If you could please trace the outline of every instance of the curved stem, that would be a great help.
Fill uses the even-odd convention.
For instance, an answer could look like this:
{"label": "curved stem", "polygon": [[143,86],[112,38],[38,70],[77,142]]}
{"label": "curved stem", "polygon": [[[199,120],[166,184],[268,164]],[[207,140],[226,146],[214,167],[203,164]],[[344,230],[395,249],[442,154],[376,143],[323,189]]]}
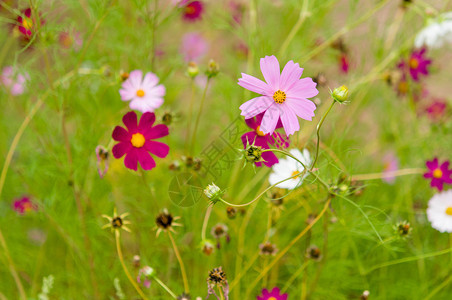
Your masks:
{"label": "curved stem", "polygon": [[4,251],[4,253],[8,262],[11,275],[13,276],[14,280],[19,291],[20,298],[23,300],[27,299],[23,286],[15,268],[13,261],[11,257],[5,240],[2,233],[1,228],[0,231],[0,243]]}
{"label": "curved stem", "polygon": [[127,277],[138,293],[144,300],[148,299],[136,282],[132,277],[129,272],[125,264],[120,244],[120,234],[119,230],[115,230],[116,247],[117,249],[118,256],[124,271]]}
{"label": "curved stem", "polygon": [[191,143],[191,148],[190,146],[191,151],[193,151],[194,145],[195,139],[196,141],[196,136],[199,123],[203,108],[207,92],[208,86],[209,86],[210,78],[208,78],[205,86],[201,100],[200,108],[199,109],[195,123]]}
{"label": "curved stem", "polygon": [[315,158],[310,168],[311,172],[312,171],[317,161],[319,153],[320,141],[320,129],[324,122],[326,117],[331,110],[334,105],[336,101],[334,99],[333,101],[328,109],[320,121],[317,126],[317,132],[316,130],[317,137],[317,141]]}
{"label": "curved stem", "polygon": [[206,211],[206,212],[203,223],[201,237],[203,241],[206,239],[206,233],[208,222],[209,219],[213,208],[213,204],[209,205]]}
{"label": "curved stem", "polygon": [[381,179],[387,177],[392,177],[408,175],[417,174],[421,174],[425,173],[425,169],[419,168],[411,168],[407,169],[403,169],[394,171],[390,171],[381,173],[359,174],[351,176],[351,180],[356,180],[361,181],[368,180]]}
{"label": "curved stem", "polygon": [[167,291],[172,297],[172,298],[177,299],[177,298],[176,294],[169,289],[168,286],[165,285],[161,280],[154,276],[153,279]]}
{"label": "curved stem", "polygon": [[176,244],[171,232],[169,231],[167,231],[169,237],[171,241],[174,251],[179,263],[181,270],[183,281],[185,293],[189,293],[189,288],[188,281],[184,264],[179,252]]}

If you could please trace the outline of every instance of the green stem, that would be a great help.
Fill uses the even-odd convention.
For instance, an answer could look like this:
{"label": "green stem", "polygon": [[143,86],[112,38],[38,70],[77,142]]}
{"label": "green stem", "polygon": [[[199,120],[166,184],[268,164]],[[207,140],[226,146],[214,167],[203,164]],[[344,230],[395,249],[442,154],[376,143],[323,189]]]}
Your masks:
{"label": "green stem", "polygon": [[309,0],[304,0],[303,3],[298,19],[296,23],[292,28],[290,32],[284,41],[278,53],[278,56],[281,57],[285,52],[290,43],[293,39],[301,27],[304,22],[310,15],[309,11],[308,13]]}
{"label": "green stem", "polygon": [[209,205],[206,211],[206,212],[203,223],[201,237],[203,241],[206,239],[206,233],[208,222],[209,219],[213,208],[213,205]]}
{"label": "green stem", "polygon": [[204,89],[199,110],[197,116],[194,128],[191,143],[191,150],[193,153],[194,147],[194,145],[196,138],[197,131],[199,123],[203,108],[207,92],[208,86],[209,86],[210,78],[208,78]]}
{"label": "green stem", "polygon": [[351,180],[356,180],[361,181],[368,180],[381,179],[387,177],[392,177],[408,175],[417,174],[423,174],[425,171],[425,169],[419,168],[412,168],[408,169],[403,169],[394,171],[379,173],[362,174],[354,175],[351,176]]}
{"label": "green stem", "polygon": [[23,300],[27,299],[23,286],[15,268],[15,266],[11,257],[5,240],[2,233],[1,228],[0,230],[0,243],[4,251],[4,253],[9,265],[10,272],[14,280],[19,291],[20,298]]}
{"label": "green stem", "polygon": [[161,280],[154,276],[153,279],[163,288],[170,294],[172,298],[177,299],[177,297],[175,293],[171,291],[172,290],[168,288]]}
{"label": "green stem", "polygon": [[334,99],[333,101],[328,109],[320,121],[317,126],[317,132],[316,130],[317,138],[316,151],[315,158],[311,166],[310,171],[312,171],[318,159],[320,143],[320,130],[326,118],[326,117],[331,110],[334,105],[336,101]]}
{"label": "green stem", "polygon": [[170,239],[177,259],[179,263],[183,280],[184,287],[184,291],[187,293],[189,293],[189,286],[186,272],[185,268],[184,263],[181,256],[179,252],[176,244],[171,232],[169,231],[167,231],[168,235]]}

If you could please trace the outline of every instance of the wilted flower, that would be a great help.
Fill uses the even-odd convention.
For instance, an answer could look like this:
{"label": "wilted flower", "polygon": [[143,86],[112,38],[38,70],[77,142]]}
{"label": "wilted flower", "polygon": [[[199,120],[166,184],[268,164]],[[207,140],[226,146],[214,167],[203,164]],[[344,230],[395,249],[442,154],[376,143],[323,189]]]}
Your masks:
{"label": "wilted flower", "polygon": [[288,298],[288,293],[282,294],[279,288],[278,287],[274,287],[271,292],[266,289],[263,289],[260,296],[257,296],[257,300],[287,300]]}
{"label": "wilted flower", "polygon": [[184,292],[184,293],[177,297],[177,300],[191,300],[191,296],[188,294]]}
{"label": "wilted flower", "polygon": [[178,216],[173,217],[173,215],[169,213],[167,209],[165,208],[159,214],[156,218],[155,223],[156,221],[157,229],[156,236],[160,236],[159,235],[162,231],[166,232],[167,231],[175,232],[173,228],[175,226],[182,226],[182,224],[177,223],[173,222],[181,218]]}
{"label": "wilted flower", "polygon": [[214,238],[218,239],[222,237],[227,235],[228,231],[228,227],[225,224],[219,223],[215,225],[214,225],[211,230],[211,233]]}
{"label": "wilted flower", "polygon": [[278,251],[278,249],[275,244],[273,244],[269,242],[266,242],[259,245],[260,253],[260,255],[265,256],[275,256]]}
{"label": "wilted flower", "polygon": [[212,269],[209,273],[207,280],[208,291],[208,295],[207,299],[211,294],[213,294],[218,298],[216,299],[220,299],[217,295],[214,290],[215,286],[222,290],[225,300],[229,300],[229,286],[227,281],[225,272],[223,271],[221,265],[220,267]]}
{"label": "wilted flower", "polygon": [[226,212],[229,219],[234,219],[236,217],[237,213],[237,209],[231,206],[229,206],[226,208]]}
{"label": "wilted flower", "polygon": [[108,171],[109,163],[109,154],[108,150],[104,147],[100,145],[98,146],[97,146],[95,150],[97,161],[97,167],[100,178],[103,178],[107,171]]}
{"label": "wilted flower", "polygon": [[262,95],[248,101],[240,106],[241,114],[247,119],[251,118],[261,113],[265,112],[259,129],[265,134],[269,133],[273,133],[280,119],[285,131],[288,136],[299,130],[300,127],[297,116],[304,119],[311,121],[316,107],[314,103],[306,98],[315,97],[318,93],[316,85],[311,78],[306,78],[300,79],[303,69],[299,67],[298,63],[292,61],[288,61],[281,74],[279,62],[275,56],[267,56],[260,60],[261,71],[266,81],[266,83],[252,76],[242,73],[242,78],[240,78],[238,84],[246,89]]}
{"label": "wilted flower", "polygon": [[118,230],[123,229],[129,232],[130,232],[130,230],[126,225],[132,224],[130,222],[130,221],[123,219],[129,215],[129,213],[124,213],[120,215],[117,214],[117,211],[115,207],[114,210],[113,216],[103,215],[102,216],[107,219],[109,223],[105,224],[102,228],[102,229],[111,228],[112,232],[115,230]]}
{"label": "wilted flower", "polygon": [[155,270],[152,268],[148,266],[144,266],[144,267],[140,269],[138,273],[137,280],[138,283],[142,283],[146,288],[149,288],[151,283],[150,279],[155,276]]}
{"label": "wilted flower", "polygon": [[307,249],[306,255],[307,257],[316,261],[320,261],[322,259],[322,255],[321,251],[317,246],[313,245]]}
{"label": "wilted flower", "polygon": [[426,161],[426,165],[429,170],[424,174],[424,178],[431,179],[431,183],[430,184],[432,188],[435,187],[440,191],[444,190],[443,189],[443,183],[452,184],[452,177],[451,179],[452,172],[449,168],[449,161],[446,161],[440,165],[438,160],[439,159],[435,158],[431,161]]}
{"label": "wilted flower", "polygon": [[208,240],[203,240],[201,243],[201,247],[202,251],[204,254],[209,255],[214,251],[214,245],[212,241]]}
{"label": "wilted flower", "polygon": [[441,232],[445,232],[452,233],[452,189],[447,191],[441,192],[433,196],[430,200],[428,204],[427,213],[427,217],[431,224],[433,228],[434,228]]}

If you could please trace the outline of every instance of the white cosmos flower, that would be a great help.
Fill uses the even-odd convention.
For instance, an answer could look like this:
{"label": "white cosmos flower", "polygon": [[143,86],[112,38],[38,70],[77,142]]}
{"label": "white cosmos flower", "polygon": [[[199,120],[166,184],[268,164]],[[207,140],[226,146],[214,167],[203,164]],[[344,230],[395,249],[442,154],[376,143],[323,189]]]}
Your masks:
{"label": "white cosmos flower", "polygon": [[439,16],[437,19],[429,20],[427,26],[422,29],[417,35],[415,39],[415,45],[418,49],[424,46],[428,46],[430,48],[438,48],[448,43],[452,43],[452,12],[448,12]]}
{"label": "white cosmos flower", "polygon": [[[287,158],[280,159],[279,162],[272,167],[272,172],[269,177],[269,181],[271,185],[273,185],[298,173],[302,174],[304,167],[298,162],[290,157],[285,157]],[[283,182],[276,186],[280,188],[290,189],[294,189],[300,185],[308,174],[306,173],[301,177],[296,177]],[[304,165],[308,167],[311,163],[311,158],[308,150],[304,149],[302,153],[297,149],[293,149],[289,151],[293,156],[300,160]]]}
{"label": "white cosmos flower", "polygon": [[428,219],[431,223],[432,227],[436,229],[441,232],[452,232],[452,190],[448,190],[439,193],[433,196],[428,203],[427,214]]}

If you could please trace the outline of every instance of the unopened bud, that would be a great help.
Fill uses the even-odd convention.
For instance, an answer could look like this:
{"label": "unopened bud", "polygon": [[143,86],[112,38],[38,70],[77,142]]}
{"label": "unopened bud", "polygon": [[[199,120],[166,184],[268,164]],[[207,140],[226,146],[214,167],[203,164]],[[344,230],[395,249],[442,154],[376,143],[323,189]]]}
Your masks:
{"label": "unopened bud", "polygon": [[208,77],[208,78],[212,78],[216,76],[219,72],[219,67],[218,63],[211,59],[208,64],[208,65],[207,69],[206,74]]}
{"label": "unopened bud", "polygon": [[341,87],[335,88],[331,94],[334,100],[340,103],[345,103],[348,99],[349,95],[349,91],[347,87],[348,86],[342,85]]}
{"label": "unopened bud", "polygon": [[195,62],[191,62],[188,64],[187,71],[187,75],[192,78],[194,78],[199,74],[199,70],[198,66]]}

